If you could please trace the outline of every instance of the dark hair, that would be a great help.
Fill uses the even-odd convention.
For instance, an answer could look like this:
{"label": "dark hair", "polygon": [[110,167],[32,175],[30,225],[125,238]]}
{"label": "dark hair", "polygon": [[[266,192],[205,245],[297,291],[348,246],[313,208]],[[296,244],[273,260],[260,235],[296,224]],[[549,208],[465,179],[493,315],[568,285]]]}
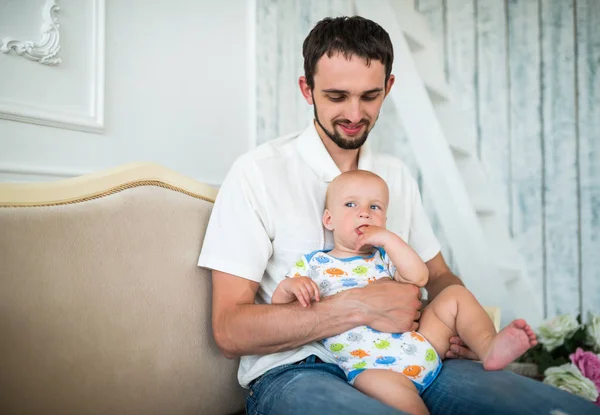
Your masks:
{"label": "dark hair", "polygon": [[393,47],[389,35],[379,24],[359,16],[345,17],[325,18],[316,24],[304,41],[303,46],[304,68],[307,83],[312,90],[314,86],[314,78],[317,62],[325,53],[329,57],[336,53],[342,53],[344,57],[348,59],[355,55],[365,59],[368,66],[372,60],[380,60],[384,66],[386,73],[385,82],[389,79],[391,73],[393,60]]}

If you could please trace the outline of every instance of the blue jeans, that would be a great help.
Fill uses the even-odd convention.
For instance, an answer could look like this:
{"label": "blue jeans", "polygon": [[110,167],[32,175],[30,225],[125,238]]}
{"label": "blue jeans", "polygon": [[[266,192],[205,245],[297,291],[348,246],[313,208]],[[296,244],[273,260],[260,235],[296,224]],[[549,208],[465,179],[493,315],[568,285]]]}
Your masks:
{"label": "blue jeans", "polygon": [[[421,396],[432,415],[449,414],[453,415],[470,414],[494,415],[498,414],[575,415],[600,414],[600,408],[574,395],[531,379],[506,371],[484,371],[480,363],[467,360],[450,359],[444,361],[444,365],[438,377]],[[343,371],[336,364],[316,363],[314,355],[302,362],[278,367],[267,372],[253,383],[248,394],[246,408],[248,415],[271,414],[317,414],[336,415],[367,414],[374,415],[403,413],[363,394],[348,384]]]}

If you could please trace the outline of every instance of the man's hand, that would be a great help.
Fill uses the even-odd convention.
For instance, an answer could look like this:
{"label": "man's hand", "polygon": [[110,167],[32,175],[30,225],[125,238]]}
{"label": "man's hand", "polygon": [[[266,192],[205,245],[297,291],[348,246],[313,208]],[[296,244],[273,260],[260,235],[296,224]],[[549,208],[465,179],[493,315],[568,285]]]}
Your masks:
{"label": "man's hand", "polygon": [[412,284],[399,283],[390,279],[383,278],[363,288],[348,290],[337,295],[346,297],[342,301],[349,302],[350,308],[359,313],[359,317],[363,324],[383,332],[395,333],[418,330],[417,320],[420,318],[421,298],[420,288]]}
{"label": "man's hand", "polygon": [[[308,307],[314,298],[315,301],[320,301],[320,293],[317,285],[310,277],[300,276],[302,277],[287,278],[280,283],[277,290],[286,298],[294,298],[298,300],[303,307]],[[275,293],[272,297],[275,298]]]}
{"label": "man's hand", "polygon": [[445,358],[461,358],[475,360],[479,359],[477,355],[466,346],[458,336],[450,337],[450,347],[446,354]]}

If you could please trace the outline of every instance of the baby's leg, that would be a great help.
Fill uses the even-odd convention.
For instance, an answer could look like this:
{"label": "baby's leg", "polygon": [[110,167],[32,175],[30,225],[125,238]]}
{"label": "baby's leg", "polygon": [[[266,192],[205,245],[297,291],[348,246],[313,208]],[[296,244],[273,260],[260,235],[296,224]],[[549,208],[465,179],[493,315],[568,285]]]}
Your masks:
{"label": "baby's leg", "polygon": [[360,391],[371,397],[412,415],[428,415],[429,412],[412,381],[400,373],[385,369],[367,369],[359,374],[355,380],[354,385]]}
{"label": "baby's leg", "polygon": [[533,331],[524,320],[515,320],[505,328],[498,335],[488,315],[475,298],[465,287],[456,285],[445,288],[425,309],[421,318],[419,330],[435,348],[442,359],[449,348],[449,338],[458,334],[463,342],[481,359],[486,370],[497,370],[502,369],[530,348],[537,344],[536,337]]}

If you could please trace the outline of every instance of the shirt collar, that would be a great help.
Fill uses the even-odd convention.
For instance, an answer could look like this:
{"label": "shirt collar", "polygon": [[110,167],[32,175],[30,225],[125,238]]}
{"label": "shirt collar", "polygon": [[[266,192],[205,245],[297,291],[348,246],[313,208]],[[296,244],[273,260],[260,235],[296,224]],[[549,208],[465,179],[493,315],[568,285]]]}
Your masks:
{"label": "shirt collar", "polygon": [[[331,157],[318,134],[314,122],[311,122],[309,126],[300,134],[296,140],[300,155],[310,167],[323,181],[328,183],[338,176],[341,172]],[[372,153],[367,140],[359,150],[358,170],[372,170],[373,165],[372,158]]]}

